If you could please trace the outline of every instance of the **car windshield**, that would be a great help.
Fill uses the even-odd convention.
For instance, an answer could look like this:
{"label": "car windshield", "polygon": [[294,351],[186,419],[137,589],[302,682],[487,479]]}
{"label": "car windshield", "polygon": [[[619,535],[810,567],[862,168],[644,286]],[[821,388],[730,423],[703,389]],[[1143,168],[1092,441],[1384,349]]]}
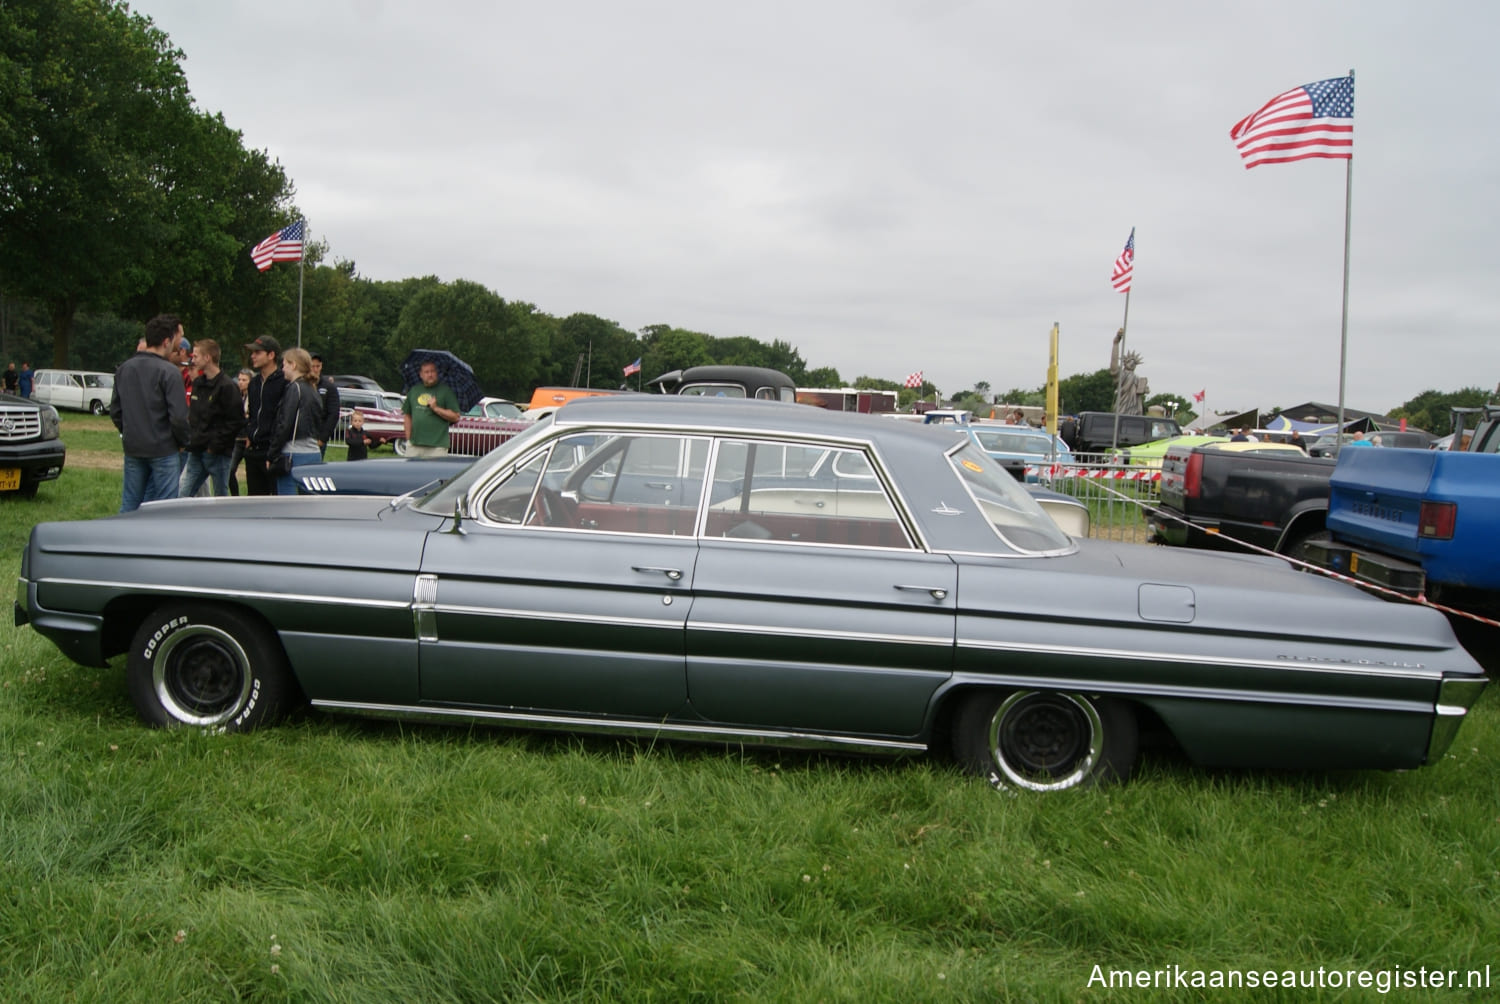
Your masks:
{"label": "car windshield", "polygon": [[1014,550],[1030,552],[1053,552],[1069,550],[1074,546],[1071,540],[1043,510],[1027,491],[987,453],[968,439],[947,455],[953,468],[1002,540]]}
{"label": "car windshield", "polygon": [[[436,514],[449,515],[453,513],[455,505],[466,498],[475,484],[487,474],[496,469],[496,464],[487,461],[474,463],[414,504],[413,509]],[[546,416],[497,448],[497,452],[503,452],[508,459],[519,458],[529,450],[532,442],[544,434],[552,425],[551,416]]]}

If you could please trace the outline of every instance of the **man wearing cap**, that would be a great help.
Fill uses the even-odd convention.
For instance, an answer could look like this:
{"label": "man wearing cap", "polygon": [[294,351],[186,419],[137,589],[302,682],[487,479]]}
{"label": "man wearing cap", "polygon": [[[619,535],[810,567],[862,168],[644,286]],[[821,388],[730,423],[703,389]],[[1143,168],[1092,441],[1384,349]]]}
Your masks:
{"label": "man wearing cap", "polygon": [[177,497],[180,450],[189,443],[188,406],[181,389],[179,370],[168,360],[182,334],[181,324],[174,315],[159,315],[147,322],[142,348],[118,366],[108,411],[113,423],[120,432],[125,456],[120,513],[133,512],[144,502]]}
{"label": "man wearing cap", "polygon": [[319,397],[323,408],[324,419],[318,430],[317,437],[321,454],[326,455],[327,444],[333,437],[339,421],[341,407],[339,390],[332,378],[323,374],[323,358],[320,353],[314,351],[311,355],[311,373],[317,385]]}
{"label": "man wearing cap", "polygon": [[279,341],[268,335],[261,335],[245,346],[250,352],[250,367],[257,372],[251,379],[247,395],[247,417],[243,434],[246,490],[249,495],[276,495],[275,480],[267,469],[269,450],[281,400],[286,388],[286,381],[282,372]]}

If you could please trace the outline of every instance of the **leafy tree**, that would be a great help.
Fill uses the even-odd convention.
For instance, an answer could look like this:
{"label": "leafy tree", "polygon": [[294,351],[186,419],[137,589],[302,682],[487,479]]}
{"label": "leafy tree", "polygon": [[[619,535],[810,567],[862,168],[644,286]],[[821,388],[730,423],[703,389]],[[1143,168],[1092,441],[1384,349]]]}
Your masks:
{"label": "leafy tree", "polygon": [[1075,374],[1059,381],[1059,408],[1063,414],[1074,414],[1085,411],[1112,411],[1114,402],[1115,382],[1107,367],[1088,374]]}
{"label": "leafy tree", "polygon": [[[43,304],[49,313],[54,364],[67,365],[72,321],[79,307],[157,309],[170,299],[207,314],[214,295],[252,239],[239,228],[257,213],[263,223],[291,193],[282,173],[260,156],[247,155],[222,120],[194,110],[180,65],[182,54],[148,18],[132,13],[122,0],[61,0],[0,4],[0,288]],[[250,175],[258,179],[241,199],[229,188]]]}
{"label": "leafy tree", "polygon": [[445,349],[470,364],[481,387],[488,391],[502,390],[515,397],[537,372],[544,341],[538,325],[533,323],[534,307],[528,304],[511,304],[482,285],[464,279],[450,283],[421,288],[408,301],[387,346],[390,356],[398,362],[413,348]]}
{"label": "leafy tree", "polygon": [[[547,361],[541,365],[539,385],[565,386],[582,385],[603,389],[616,388],[623,380],[623,368],[642,355],[636,337],[615,322],[588,313],[576,313],[554,324],[550,335]],[[649,368],[643,360],[643,372]]]}
{"label": "leafy tree", "polygon": [[664,325],[654,325],[644,329],[643,338],[645,353],[654,364],[658,373],[694,366],[711,364],[716,362],[709,349],[709,336]]}
{"label": "leafy tree", "polygon": [[833,367],[821,367],[805,371],[802,381],[793,379],[800,386],[827,388],[838,388],[844,385],[837,369]]}
{"label": "leafy tree", "polygon": [[1489,402],[1491,395],[1479,387],[1469,387],[1453,392],[1424,391],[1390,412],[1390,417],[1407,419],[1408,424],[1438,436],[1449,435],[1453,430],[1451,408],[1456,407],[1477,407]]}

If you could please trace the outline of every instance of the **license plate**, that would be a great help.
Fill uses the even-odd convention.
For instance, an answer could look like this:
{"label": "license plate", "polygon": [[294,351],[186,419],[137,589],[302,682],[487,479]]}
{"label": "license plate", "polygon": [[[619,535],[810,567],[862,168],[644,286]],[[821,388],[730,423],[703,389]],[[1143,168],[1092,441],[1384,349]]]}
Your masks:
{"label": "license plate", "polygon": [[20,469],[14,468],[0,468],[0,491],[10,491],[19,489],[21,480],[21,473]]}

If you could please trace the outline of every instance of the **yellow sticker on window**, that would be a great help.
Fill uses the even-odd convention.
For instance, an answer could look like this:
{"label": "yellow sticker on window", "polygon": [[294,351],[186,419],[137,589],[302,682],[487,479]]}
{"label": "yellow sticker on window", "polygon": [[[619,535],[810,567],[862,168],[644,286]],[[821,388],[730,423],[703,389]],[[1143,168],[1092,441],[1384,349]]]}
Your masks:
{"label": "yellow sticker on window", "polygon": [[983,468],[978,464],[971,460],[966,459],[961,462],[963,466],[972,471],[979,473],[983,473]]}

